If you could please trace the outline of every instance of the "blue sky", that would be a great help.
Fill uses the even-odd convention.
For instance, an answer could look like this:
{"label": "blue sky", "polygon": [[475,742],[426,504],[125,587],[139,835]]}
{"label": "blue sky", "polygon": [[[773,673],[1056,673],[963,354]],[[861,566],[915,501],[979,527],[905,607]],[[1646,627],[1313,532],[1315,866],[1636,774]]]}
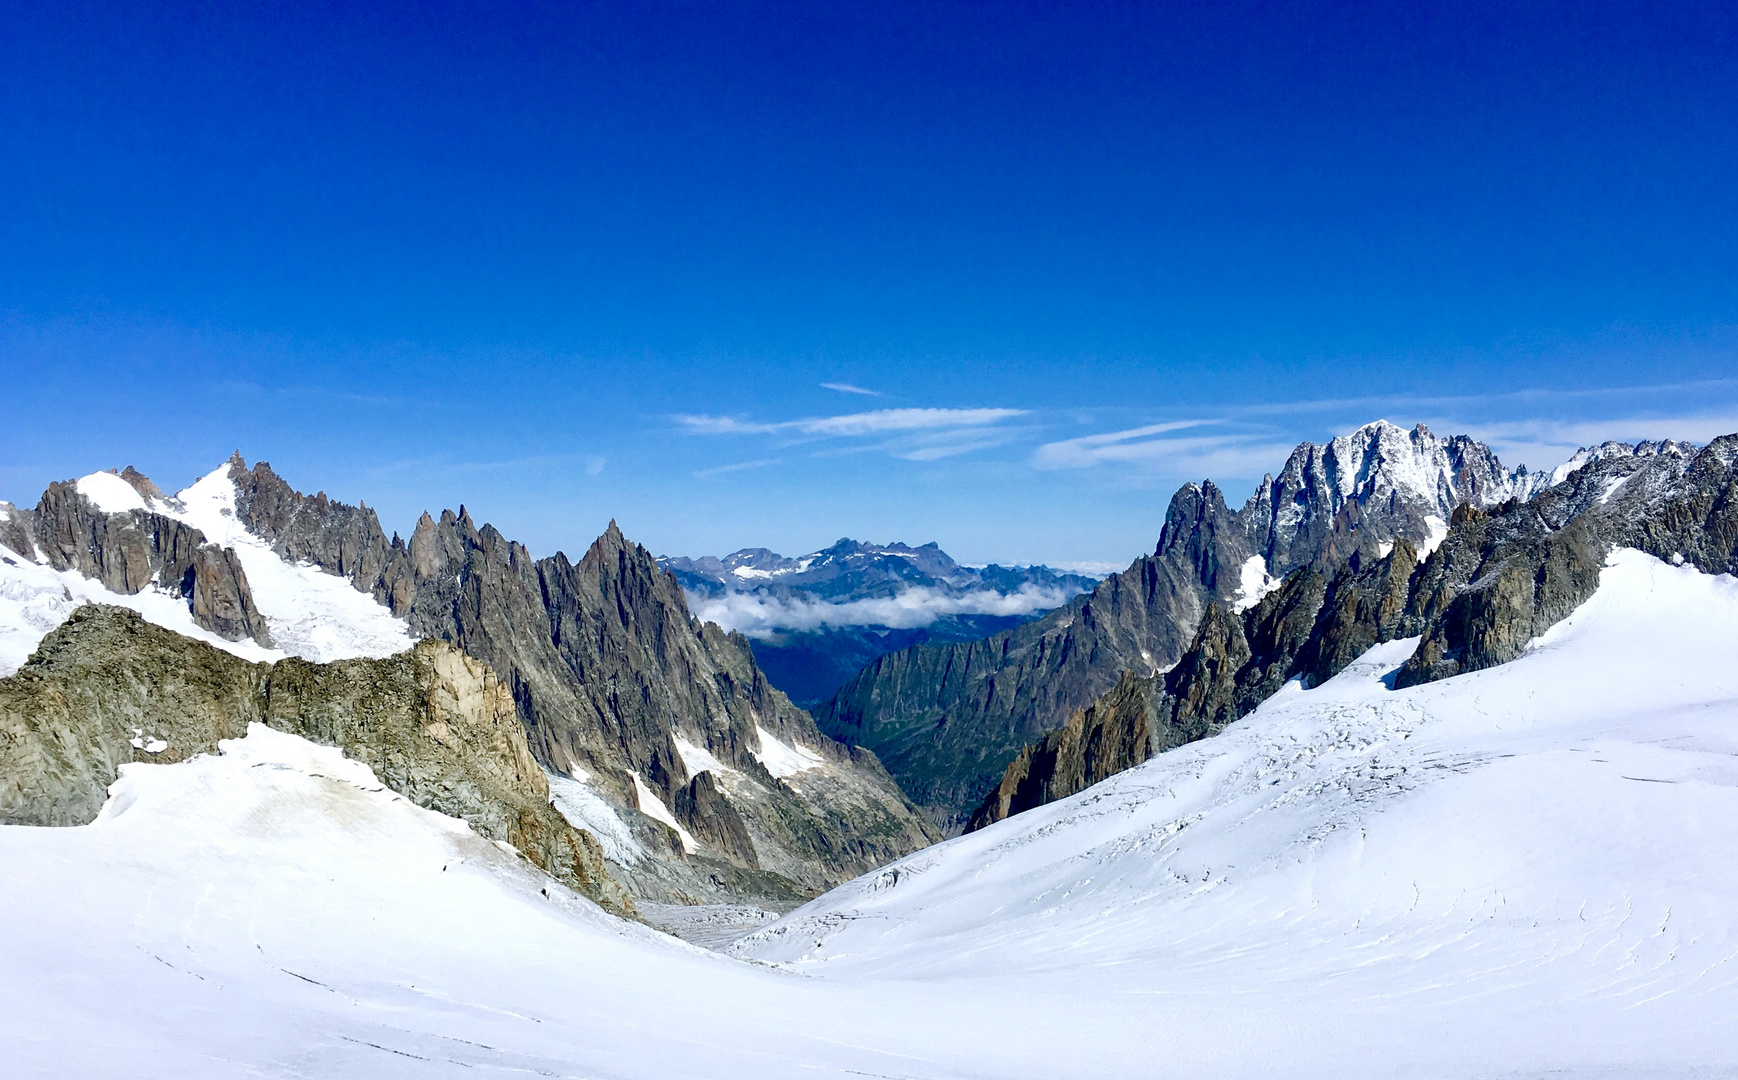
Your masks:
{"label": "blue sky", "polygon": [[459,502],[541,553],[581,550],[611,517],[656,552],[702,554],[760,545],[795,553],[841,537],[940,543],[962,560],[1122,564],[1151,546],[1175,486],[1211,475],[1237,500],[1294,445],[1380,417],[1488,437],[1511,464],[1553,465],[1577,444],[1609,438],[1706,437],[1738,429],[1738,18],[1731,5],[1420,5],[598,4],[553,7],[0,5],[0,353],[6,398],[0,498],[32,503],[48,481],[128,462],[176,487],[239,449],[305,487],[376,506],[390,529]]}

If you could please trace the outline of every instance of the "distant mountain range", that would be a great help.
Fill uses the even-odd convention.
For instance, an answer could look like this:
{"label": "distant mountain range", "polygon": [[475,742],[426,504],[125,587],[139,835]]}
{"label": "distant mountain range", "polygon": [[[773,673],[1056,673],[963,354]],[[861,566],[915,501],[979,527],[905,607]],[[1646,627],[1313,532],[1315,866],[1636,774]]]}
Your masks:
{"label": "distant mountain range", "polygon": [[975,641],[1028,621],[1097,586],[1097,578],[1040,567],[960,566],[933,542],[914,548],[901,543],[881,545],[843,538],[824,550],[791,559],[764,548],[745,548],[723,557],[662,557],[658,562],[679,579],[697,616],[748,636],[757,661],[769,680],[805,708],[824,701],[867,664],[884,654],[923,643]]}

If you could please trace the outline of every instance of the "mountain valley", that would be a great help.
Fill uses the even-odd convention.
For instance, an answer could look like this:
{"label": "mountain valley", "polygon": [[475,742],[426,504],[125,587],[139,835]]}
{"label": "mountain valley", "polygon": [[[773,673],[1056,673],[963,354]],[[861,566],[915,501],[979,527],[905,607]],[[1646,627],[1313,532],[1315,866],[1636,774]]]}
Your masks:
{"label": "mountain valley", "polygon": [[[0,918],[0,969],[54,973],[40,982],[0,979],[1,1031],[25,1071],[153,1076],[513,1074],[748,1077],[864,1074],[942,1078],[1150,1076],[1155,1058],[1204,1075],[1382,1076],[1614,1075],[1723,1075],[1735,1060],[1683,1032],[1715,1030],[1733,1008],[1731,875],[1706,856],[1730,840],[1738,689],[1724,660],[1738,632],[1738,435],[1690,443],[1601,444],[1545,474],[1506,469],[1481,443],[1378,423],[1297,451],[1235,512],[1211,481],[1179,490],[1153,553],[1101,582],[1043,569],[960,568],[937,549],[848,543],[793,561],[756,549],[715,560],[655,559],[611,524],[580,558],[537,557],[461,509],[421,517],[409,541],[384,533],[371,509],[298,493],[266,466],[235,459],[171,497],[132,468],[51,485],[33,510],[0,505]],[[759,647],[787,632],[831,664],[851,654],[841,635],[935,631],[936,619],[1018,619],[972,641],[916,641],[871,659],[811,718],[762,672]],[[905,602],[914,626],[846,622]],[[998,601],[1036,605],[1013,615],[936,610]],[[754,619],[755,639],[705,617],[728,608]]]}

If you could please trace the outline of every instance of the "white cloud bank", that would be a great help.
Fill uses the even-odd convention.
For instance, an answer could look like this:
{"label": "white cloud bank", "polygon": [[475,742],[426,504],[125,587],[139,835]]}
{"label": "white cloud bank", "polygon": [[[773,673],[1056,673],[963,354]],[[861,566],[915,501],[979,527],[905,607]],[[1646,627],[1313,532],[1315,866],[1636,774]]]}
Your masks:
{"label": "white cloud bank", "polygon": [[688,593],[689,607],[699,619],[753,636],[766,637],[780,631],[806,631],[829,627],[835,628],[871,626],[905,629],[924,627],[948,615],[1031,615],[1061,606],[1073,595],[1058,589],[1028,585],[1010,594],[987,589],[951,596],[927,587],[913,587],[895,596],[834,603],[810,599],[790,599],[733,591],[711,597]]}

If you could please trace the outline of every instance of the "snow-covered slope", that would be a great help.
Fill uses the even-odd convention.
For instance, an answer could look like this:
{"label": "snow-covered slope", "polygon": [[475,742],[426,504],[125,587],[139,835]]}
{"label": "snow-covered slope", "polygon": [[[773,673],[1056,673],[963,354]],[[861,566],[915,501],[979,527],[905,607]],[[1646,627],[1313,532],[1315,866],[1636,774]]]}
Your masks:
{"label": "snow-covered slope", "polygon": [[1618,552],[1594,597],[1518,661],[1395,693],[1382,681],[1416,642],[1390,642],[1314,692],[1291,688],[1216,737],[1162,755],[1081,794],[910,857],[828,894],[738,946],[742,953],[837,977],[1074,982],[1087,1002],[1150,996],[1168,1003],[1160,1041],[1228,1061],[1245,1053],[1206,1033],[1263,1032],[1262,1043],[1295,1074],[1381,1052],[1387,1073],[1738,1067],[1738,871],[1725,855],[1738,843],[1738,583]]}
{"label": "snow-covered slope", "polygon": [[73,570],[56,571],[38,551],[14,551],[0,544],[0,676],[11,674],[25,661],[41,639],[83,602],[106,603],[132,608],[154,623],[215,645],[251,660],[272,661],[291,654],[319,662],[359,657],[383,657],[415,644],[406,622],[340,577],[280,558],[265,541],[249,532],[235,516],[235,487],[226,464],[172,497],[147,496],[112,472],[93,473],[76,481],[77,492],[104,514],[144,511],[187,523],[203,533],[206,541],[235,550],[271,635],[273,648],[263,647],[252,639],[230,640],[196,625],[184,595],[155,583],[134,594],[119,593]]}
{"label": "snow-covered slope", "polygon": [[251,533],[237,519],[235,486],[226,463],[175,496],[174,501],[156,500],[153,509],[199,528],[211,542],[235,549],[250,582],[256,604],[265,615],[276,645],[286,653],[319,662],[358,657],[384,657],[414,645],[406,620],[394,617],[384,605],[353,587],[347,579],[311,566],[292,563],[278,556],[267,542]]}
{"label": "snow-covered slope", "polygon": [[405,803],[333,752],[258,728],[219,755],[171,766],[127,765],[100,820],[84,829],[0,828],[0,1057],[11,1075],[231,1076],[235,1075],[733,1077],[1729,1076],[1738,1071],[1738,872],[1728,855],[1738,844],[1738,584],[1620,552],[1595,597],[1515,663],[1394,693],[1381,682],[1408,644],[1390,643],[1315,691],[1288,691],[1214,738],[1174,751],[1083,793],[915,855],[804,907],[740,948],[774,967],[710,956],[605,916],[458,824]]}

